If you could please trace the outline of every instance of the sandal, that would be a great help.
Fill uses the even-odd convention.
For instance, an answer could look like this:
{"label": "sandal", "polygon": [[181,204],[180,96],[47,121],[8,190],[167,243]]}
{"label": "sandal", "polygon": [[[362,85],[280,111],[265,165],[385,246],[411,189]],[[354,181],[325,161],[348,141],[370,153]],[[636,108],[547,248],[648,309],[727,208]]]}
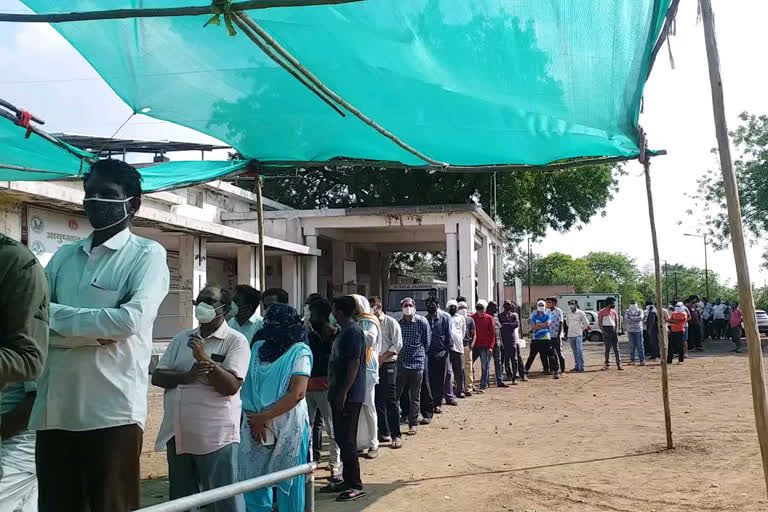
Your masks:
{"label": "sandal", "polygon": [[366,496],[366,492],[362,490],[352,489],[348,489],[337,496],[336,501],[339,502],[346,502],[353,501],[362,497]]}
{"label": "sandal", "polygon": [[407,435],[412,436],[416,435],[417,433],[417,431],[415,427],[411,427],[407,432]]}
{"label": "sandal", "polygon": [[326,486],[319,489],[319,492],[324,493],[334,493],[348,490],[347,486],[343,480],[339,480],[335,481],[332,478]]}
{"label": "sandal", "polygon": [[398,437],[399,438],[394,438],[391,445],[391,449],[398,449],[402,448],[403,444],[401,439]]}

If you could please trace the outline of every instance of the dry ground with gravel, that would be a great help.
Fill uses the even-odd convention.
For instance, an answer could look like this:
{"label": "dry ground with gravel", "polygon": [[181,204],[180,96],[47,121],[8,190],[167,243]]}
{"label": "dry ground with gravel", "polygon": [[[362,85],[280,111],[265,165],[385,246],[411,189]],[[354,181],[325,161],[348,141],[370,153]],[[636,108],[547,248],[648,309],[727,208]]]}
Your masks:
{"label": "dry ground with gravel", "polygon": [[[663,511],[675,512],[768,510],[753,416],[746,354],[729,354],[729,342],[706,342],[704,353],[695,353],[682,365],[670,365],[670,390],[675,450],[665,450],[659,363],[602,371],[602,346],[586,344],[587,373],[566,375],[558,381],[534,372],[541,367],[537,361],[530,382],[505,389],[491,388],[488,393],[461,400],[459,407],[445,407],[444,412],[396,452],[383,445],[378,459],[362,461],[363,479],[369,496],[352,504],[336,504],[331,496],[318,494],[317,511],[333,510],[378,512],[443,510],[516,511]],[[167,500],[167,489],[166,470],[164,453],[147,453],[142,460],[144,475],[156,478],[144,483],[144,504]],[[150,397],[151,414],[145,448],[150,451],[162,409],[161,395],[154,389]],[[322,485],[329,475],[323,462],[317,474],[317,486]],[[572,364],[569,351],[565,358]]]}

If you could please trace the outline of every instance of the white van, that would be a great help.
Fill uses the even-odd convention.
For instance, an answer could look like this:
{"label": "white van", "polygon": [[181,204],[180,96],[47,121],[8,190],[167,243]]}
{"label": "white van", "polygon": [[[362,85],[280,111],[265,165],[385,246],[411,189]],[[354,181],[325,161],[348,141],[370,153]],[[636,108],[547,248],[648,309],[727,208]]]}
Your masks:
{"label": "white van", "polygon": [[386,314],[398,320],[402,318],[402,314],[401,301],[409,296],[414,300],[417,314],[427,316],[426,305],[426,299],[431,296],[437,297],[442,308],[444,309],[447,301],[447,287],[445,283],[436,283],[420,283],[391,285],[388,293]]}

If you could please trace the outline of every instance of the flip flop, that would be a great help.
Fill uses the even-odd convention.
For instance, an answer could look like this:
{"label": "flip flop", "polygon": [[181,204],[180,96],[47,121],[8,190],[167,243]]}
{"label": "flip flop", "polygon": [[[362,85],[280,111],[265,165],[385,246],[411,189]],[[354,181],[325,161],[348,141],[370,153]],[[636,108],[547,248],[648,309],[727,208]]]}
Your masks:
{"label": "flip flop", "polygon": [[366,496],[366,492],[362,490],[352,489],[348,489],[340,494],[336,499],[337,502],[346,502],[353,501],[362,497]]}
{"label": "flip flop", "polygon": [[318,492],[325,493],[334,493],[347,490],[347,486],[343,480],[335,481],[331,480],[326,486],[321,488]]}

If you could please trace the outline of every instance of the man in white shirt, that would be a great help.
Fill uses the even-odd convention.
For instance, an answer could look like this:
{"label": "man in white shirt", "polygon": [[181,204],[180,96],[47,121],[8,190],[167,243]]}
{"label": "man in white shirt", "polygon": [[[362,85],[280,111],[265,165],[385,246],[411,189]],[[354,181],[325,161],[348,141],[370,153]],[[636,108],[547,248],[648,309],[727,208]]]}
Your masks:
{"label": "man in white shirt", "polygon": [[254,288],[248,285],[241,284],[234,287],[234,293],[228,326],[244,335],[250,346],[254,343],[253,337],[255,333],[261,329],[263,325],[263,318],[257,313],[262,297],[260,292]]}
{"label": "man in white shirt", "polygon": [[450,361],[453,372],[454,384],[454,393],[457,398],[465,398],[464,349],[463,345],[467,327],[466,319],[462,315],[458,314],[458,302],[452,299],[447,302],[447,311],[451,318],[451,343],[449,347],[449,351]]}
{"label": "man in white shirt", "polygon": [[566,314],[565,321],[567,328],[567,338],[572,350],[574,356],[575,364],[572,372],[584,372],[585,368],[583,354],[583,333],[589,324],[586,314],[578,308],[578,303],[574,300],[568,301],[569,309]]}
{"label": "man in white shirt", "polygon": [[[228,326],[224,319],[233,301],[228,291],[215,286],[207,286],[200,293],[195,302],[195,315],[200,324],[197,329],[184,330],[174,337],[153,373],[152,384],[165,389],[164,400],[164,415],[155,448],[158,452],[167,448],[169,475],[169,494],[171,499],[178,499],[198,492],[238,482],[238,457],[242,406],[240,398],[240,389],[249,366],[250,346],[244,335]],[[245,512],[245,504],[241,494],[207,506],[214,512]]]}
{"label": "man in white shirt", "polygon": [[94,232],[84,240],[62,247],[52,258],[46,269],[50,290],[50,347],[47,365],[38,383],[38,390],[29,425],[30,430],[37,430],[36,454],[39,486],[39,511],[130,511],[139,507],[139,460],[147,411],[148,370],[151,357],[153,324],[160,304],[168,292],[169,276],[165,251],[159,243],[133,235],[128,226],[141,204],[141,177],[135,169],[121,160],[103,160],[94,164],[84,178],[85,199],[83,205]]}
{"label": "man in white shirt", "polygon": [[402,447],[401,433],[399,422],[399,411],[396,394],[397,366],[397,357],[403,346],[402,332],[399,323],[394,318],[383,313],[383,303],[379,297],[370,297],[369,302],[373,313],[380,321],[382,337],[379,359],[379,381],[375,389],[375,401],[377,413],[378,429],[378,438],[380,442],[392,442],[391,448],[398,449]]}

